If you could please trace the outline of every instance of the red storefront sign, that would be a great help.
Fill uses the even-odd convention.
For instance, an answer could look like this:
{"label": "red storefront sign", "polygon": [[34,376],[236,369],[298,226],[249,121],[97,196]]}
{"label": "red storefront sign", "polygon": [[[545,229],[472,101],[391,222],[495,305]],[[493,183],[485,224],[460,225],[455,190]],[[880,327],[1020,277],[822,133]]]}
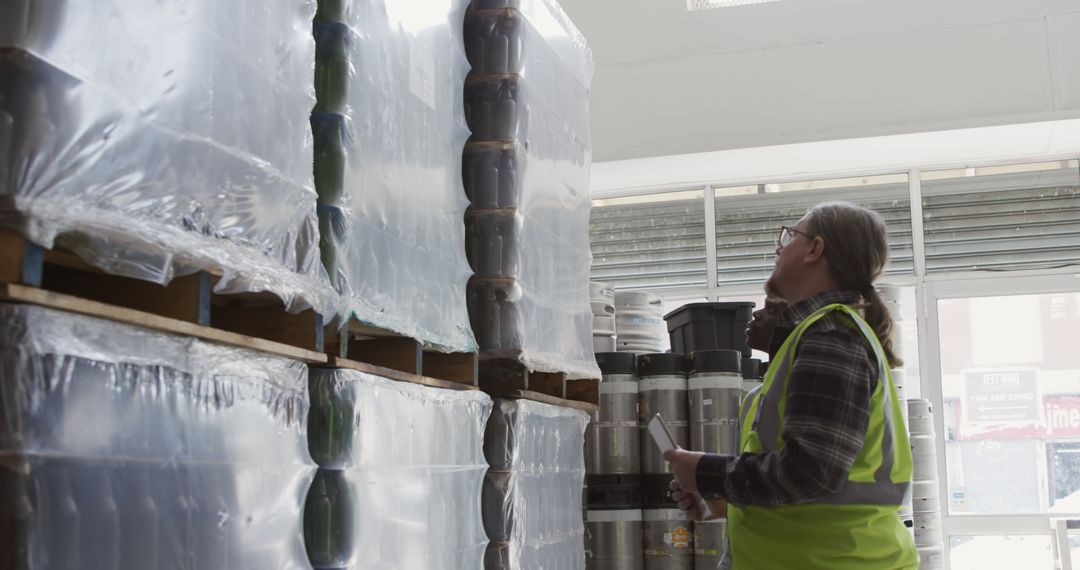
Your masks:
{"label": "red storefront sign", "polygon": [[[957,424],[959,428],[958,438],[964,440],[997,439],[1047,439],[1080,438],[1080,396],[1044,396],[1043,401],[1043,417],[1036,422],[1020,423],[1016,422],[1000,423],[966,423],[961,420]],[[957,419],[963,418],[960,402],[955,402]]]}

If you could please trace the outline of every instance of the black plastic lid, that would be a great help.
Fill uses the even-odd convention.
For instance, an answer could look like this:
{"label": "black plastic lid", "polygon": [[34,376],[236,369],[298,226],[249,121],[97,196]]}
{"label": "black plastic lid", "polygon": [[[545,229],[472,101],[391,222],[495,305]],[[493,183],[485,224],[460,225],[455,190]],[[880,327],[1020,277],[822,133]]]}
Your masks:
{"label": "black plastic lid", "polygon": [[603,375],[610,375],[621,374],[636,375],[637,358],[634,353],[624,352],[606,352],[594,354],[596,361]]}
{"label": "black plastic lid", "polygon": [[757,379],[761,377],[760,367],[761,361],[755,358],[742,358],[742,372],[744,379]]}
{"label": "black plastic lid", "polygon": [[690,358],[691,372],[696,374],[705,373],[741,373],[742,354],[738,351],[732,350],[714,349],[716,350],[701,350],[691,353]]}
{"label": "black plastic lid", "polygon": [[690,303],[673,310],[664,316],[665,321],[671,319],[672,317],[681,313],[699,313],[704,310],[710,312],[715,311],[724,312],[743,313],[749,315],[754,309],[756,305],[754,302],[701,302],[697,303]]}
{"label": "black plastic lid", "polygon": [[653,353],[640,355],[637,360],[639,377],[662,376],[679,375],[686,376],[688,368],[688,363],[687,359],[684,355],[675,353]]}

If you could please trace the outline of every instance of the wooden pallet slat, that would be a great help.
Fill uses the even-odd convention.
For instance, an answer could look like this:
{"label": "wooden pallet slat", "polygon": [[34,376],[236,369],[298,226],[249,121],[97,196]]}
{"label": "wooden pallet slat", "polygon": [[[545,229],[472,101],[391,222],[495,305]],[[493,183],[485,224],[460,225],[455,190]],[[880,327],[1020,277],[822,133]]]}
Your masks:
{"label": "wooden pallet slat", "polygon": [[210,325],[209,305],[200,301],[209,296],[210,283],[207,275],[203,273],[175,278],[167,286],[136,279],[74,269],[67,265],[51,265],[44,271],[39,287],[47,290],[142,311],[202,325]]}
{"label": "wooden pallet slat", "polygon": [[505,392],[493,395],[501,398],[520,399],[525,399],[547,404],[575,409],[591,414],[598,410],[597,406],[590,403],[560,398],[537,392],[526,390],[509,390]]}
{"label": "wooden pallet slat", "polygon": [[413,339],[402,337],[393,337],[389,338],[375,338],[359,342],[350,343],[348,358],[354,360],[396,370],[410,374],[419,375],[423,373],[423,356],[420,344]]}
{"label": "wooden pallet slat", "polygon": [[0,282],[22,284],[36,286],[40,285],[41,271],[44,255],[42,248],[28,242],[20,236],[10,231],[0,231]]}
{"label": "wooden pallet slat", "polygon": [[599,405],[599,379],[578,379],[576,380],[567,380],[565,384],[565,398],[571,400],[580,401],[596,405]]}
{"label": "wooden pallet slat", "polygon": [[476,386],[478,385],[479,365],[479,359],[477,353],[444,353],[433,351],[424,351],[423,356],[423,374],[435,377]]}
{"label": "wooden pallet slat", "polygon": [[261,337],[319,352],[323,352],[323,321],[320,315],[311,310],[298,314],[292,314],[285,311],[280,307],[240,307],[225,305],[214,305],[211,310],[210,323],[215,327],[243,334]]}
{"label": "wooden pallet slat", "polygon": [[506,393],[517,390],[544,394],[552,397],[563,398],[565,394],[565,374],[544,372],[529,371],[526,366],[516,360],[498,358],[481,360],[480,373],[479,379],[481,388],[490,393],[497,394]]}
{"label": "wooden pallet slat", "polygon": [[331,357],[328,364],[329,368],[346,368],[398,381],[452,390],[479,390],[477,386],[460,382],[445,380],[407,373],[395,369],[383,367],[368,363],[337,357]]}
{"label": "wooden pallet slat", "polygon": [[190,336],[213,342],[217,342],[269,353],[310,363],[318,364],[327,363],[327,356],[320,352],[312,351],[285,344],[231,332],[154,314],[18,284],[0,284],[0,300],[8,302],[31,304],[101,318],[168,333]]}
{"label": "wooden pallet slat", "polygon": [[364,325],[351,321],[347,326],[339,329],[327,328],[325,345],[327,353],[348,360],[366,363],[410,374],[475,386],[478,385],[479,361],[476,352],[444,353],[425,348],[416,340],[388,331]]}

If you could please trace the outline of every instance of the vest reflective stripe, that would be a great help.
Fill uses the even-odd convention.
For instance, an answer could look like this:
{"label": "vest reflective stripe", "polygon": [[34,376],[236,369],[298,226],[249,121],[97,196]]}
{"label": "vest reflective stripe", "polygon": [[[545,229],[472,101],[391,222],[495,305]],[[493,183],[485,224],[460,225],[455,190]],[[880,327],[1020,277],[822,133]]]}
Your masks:
{"label": "vest reflective stripe", "polygon": [[[762,390],[748,397],[741,412],[744,429],[740,431],[742,452],[757,453],[775,451],[784,445],[781,435],[789,380],[792,370],[797,346],[807,329],[830,312],[838,310],[847,314],[873,348],[877,361],[879,377],[871,396],[871,424],[865,441],[846,483],[838,492],[814,502],[839,505],[850,504],[898,505],[905,502],[911,488],[911,465],[910,450],[907,446],[897,449],[894,445],[894,430],[903,430],[906,442],[906,427],[894,423],[898,403],[894,401],[895,388],[886,356],[872,329],[856,311],[845,305],[834,304],[822,308],[802,321],[784,342],[771,366]],[[750,413],[754,413],[754,420],[747,430],[745,419]],[[870,440],[873,431],[880,431],[880,438],[875,441]],[[865,463],[877,464],[872,471],[866,467]]]}
{"label": "vest reflective stripe", "polygon": [[[757,395],[762,389],[762,385],[760,383],[747,393],[740,406],[740,415],[739,422],[741,435],[743,426],[748,426],[747,422],[747,418],[754,407],[752,403],[755,399]],[[740,441],[744,437],[740,435]]]}

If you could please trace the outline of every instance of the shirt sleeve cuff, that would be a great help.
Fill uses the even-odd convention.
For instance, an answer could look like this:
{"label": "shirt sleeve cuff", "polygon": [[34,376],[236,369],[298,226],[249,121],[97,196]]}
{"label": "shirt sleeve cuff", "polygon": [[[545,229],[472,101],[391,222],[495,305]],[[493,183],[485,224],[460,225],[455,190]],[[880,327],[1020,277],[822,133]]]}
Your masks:
{"label": "shirt sleeve cuff", "polygon": [[699,461],[696,472],[696,480],[699,492],[704,499],[727,499],[726,473],[728,465],[736,458],[732,455],[706,454]]}

